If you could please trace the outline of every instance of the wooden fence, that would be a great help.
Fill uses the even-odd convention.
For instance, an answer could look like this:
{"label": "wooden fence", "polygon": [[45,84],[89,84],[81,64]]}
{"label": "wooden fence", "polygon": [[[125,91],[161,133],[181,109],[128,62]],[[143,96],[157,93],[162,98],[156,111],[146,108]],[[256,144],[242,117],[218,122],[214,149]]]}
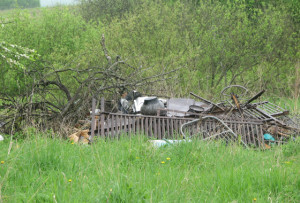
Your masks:
{"label": "wooden fence", "polygon": [[182,124],[187,122],[193,120],[193,118],[182,118],[159,116],[137,115],[131,114],[113,113],[105,112],[104,105],[104,100],[102,97],[101,102],[101,110],[99,114],[95,114],[96,104],[96,100],[93,98],[92,113],[91,138],[92,139],[95,135],[109,137],[115,137],[120,135],[126,133],[130,135],[137,134],[144,134],[148,136],[160,139],[166,138],[171,139],[175,136],[180,134],[180,128]]}

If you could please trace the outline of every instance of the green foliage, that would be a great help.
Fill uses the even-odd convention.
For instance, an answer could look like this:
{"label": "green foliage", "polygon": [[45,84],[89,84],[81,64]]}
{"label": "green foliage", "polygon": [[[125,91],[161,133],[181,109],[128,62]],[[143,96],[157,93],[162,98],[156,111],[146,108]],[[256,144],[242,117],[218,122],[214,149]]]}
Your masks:
{"label": "green foliage", "polygon": [[[43,72],[47,72],[50,67],[56,69],[64,67],[68,63],[74,62],[79,55],[85,54],[85,49],[88,49],[91,37],[97,30],[90,25],[86,24],[81,17],[74,14],[67,8],[60,8],[51,10],[43,9],[30,12],[26,11],[17,11],[6,17],[6,21],[12,21],[14,23],[6,24],[0,29],[0,36],[7,42],[12,42],[21,46],[36,50],[40,55],[39,60],[26,64],[26,70],[32,74],[37,74]],[[25,84],[24,78],[25,76],[23,71],[12,69],[7,64],[3,64],[4,68],[0,77],[4,86],[3,90],[17,94],[19,94]],[[66,74],[66,78],[62,78],[65,82],[71,84],[75,82]],[[83,67],[85,63],[86,56],[82,56],[80,62]],[[36,79],[39,79],[37,75]]]}
{"label": "green foliage", "polygon": [[[14,23],[4,24],[0,31],[0,37],[6,42],[37,50],[41,57],[41,61],[47,61],[47,68],[50,63],[52,68],[57,69],[68,66],[84,67],[105,64],[100,44],[101,34],[105,33],[108,50],[113,57],[120,56],[134,66],[155,67],[153,71],[165,68],[169,70],[181,67],[176,79],[159,86],[145,87],[144,91],[167,94],[171,96],[186,95],[191,91],[201,94],[217,95],[224,86],[231,84],[239,84],[244,85],[253,90],[265,88],[269,93],[292,97],[296,97],[293,89],[297,80],[295,73],[295,67],[300,54],[299,22],[297,22],[297,9],[299,5],[294,1],[289,2],[281,0],[276,3],[272,1],[177,1],[145,1],[133,0],[121,1],[83,0],[78,7],[65,7],[27,11],[15,11],[4,20]],[[62,79],[66,85],[72,87],[75,79],[66,74]],[[48,72],[46,67],[39,61],[35,61],[40,71]],[[11,72],[7,77],[15,77]],[[152,74],[148,72],[144,76]],[[292,7],[295,11],[291,12]]]}
{"label": "green foliage", "polygon": [[[218,92],[225,85],[234,84],[247,84],[252,88],[268,88],[275,92],[281,92],[274,83],[279,80],[286,87],[290,86],[290,79],[293,75],[295,60],[298,48],[292,45],[299,39],[291,34],[293,30],[287,30],[289,20],[286,13],[279,11],[271,5],[263,11],[259,10],[256,15],[252,15],[250,19],[247,11],[247,4],[242,1],[238,3],[227,3],[226,6],[217,2],[202,2],[198,6],[191,8],[188,4],[177,2],[170,4],[157,1],[143,4],[134,13],[130,13],[121,18],[117,18],[109,24],[105,31],[110,38],[109,45],[113,49],[125,54],[131,53],[144,56],[146,64],[152,65],[153,63],[172,68],[180,66],[185,67],[180,73],[179,83],[180,88],[168,92],[181,92],[186,90],[194,90],[200,92]],[[258,76],[254,74],[263,65],[260,83],[257,83]],[[292,88],[287,88],[284,92],[290,92]],[[167,86],[172,89],[172,84]]]}
{"label": "green foliage", "polygon": [[81,4],[81,12],[84,18],[89,21],[90,20],[94,20],[99,18],[108,20],[109,21],[116,17],[121,17],[126,13],[131,11],[139,5],[141,4],[141,1],[137,0],[109,0],[111,1],[103,0],[79,0]]}
{"label": "green foliage", "polygon": [[296,139],[290,142],[286,145],[283,146],[283,152],[286,157],[290,157],[297,156],[300,152],[300,138],[298,137],[296,138],[294,138]]}
{"label": "green foliage", "polygon": [[0,5],[0,10],[16,8],[18,7],[25,8],[30,8],[39,7],[40,5],[40,0],[1,0]]}
{"label": "green foliage", "polygon": [[200,202],[230,202],[234,201],[243,202],[251,202],[255,197],[260,202],[274,201],[279,202],[299,202],[299,153],[295,153],[293,158],[288,158],[284,156],[280,147],[274,149],[270,151],[259,151],[249,150],[236,146],[225,146],[220,143],[213,143],[209,144],[197,141],[190,143],[183,143],[173,147],[154,148],[145,137],[135,137],[131,138],[123,137],[119,140],[104,140],[100,139],[92,145],[78,145],[56,139],[45,138],[31,133],[32,138],[22,142],[14,143],[10,155],[6,156],[9,144],[0,142],[0,160],[5,162],[0,165],[1,197],[4,202],[21,202],[25,201],[42,202],[49,202],[53,201],[62,202],[151,202]]}
{"label": "green foliage", "polygon": [[43,9],[30,12],[26,11],[16,11],[12,16],[7,17],[7,21],[13,20],[14,22],[3,27],[0,32],[3,38],[21,45],[28,47],[34,47],[40,54],[43,58],[43,60],[52,61],[58,61],[62,60],[66,61],[65,58],[75,54],[80,49],[85,47],[85,42],[89,39],[88,35],[92,34],[85,32],[91,30],[89,25],[84,22],[81,17],[74,14],[75,13],[70,12],[68,8],[59,8],[50,10]]}
{"label": "green foliage", "polygon": [[0,42],[0,64],[2,67],[0,71],[1,75],[1,86],[4,88],[1,88],[0,93],[3,94],[15,95],[16,93],[20,94],[23,89],[24,83],[25,82],[24,73],[26,70],[26,66],[30,63],[35,61],[39,56],[36,51],[31,49],[25,48],[19,45],[9,44],[5,42]]}

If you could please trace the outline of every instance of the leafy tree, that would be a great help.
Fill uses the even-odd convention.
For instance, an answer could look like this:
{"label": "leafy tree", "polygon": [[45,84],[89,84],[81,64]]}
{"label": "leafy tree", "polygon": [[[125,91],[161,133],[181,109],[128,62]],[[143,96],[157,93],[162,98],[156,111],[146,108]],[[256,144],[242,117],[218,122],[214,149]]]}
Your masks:
{"label": "leafy tree", "polygon": [[0,94],[5,94],[9,95],[14,96],[18,94],[24,90],[25,81],[24,72],[29,70],[28,69],[27,65],[32,62],[33,62],[37,59],[39,55],[34,50],[17,45],[4,42],[0,42],[0,58],[1,72],[0,70],[1,76],[1,87]]}

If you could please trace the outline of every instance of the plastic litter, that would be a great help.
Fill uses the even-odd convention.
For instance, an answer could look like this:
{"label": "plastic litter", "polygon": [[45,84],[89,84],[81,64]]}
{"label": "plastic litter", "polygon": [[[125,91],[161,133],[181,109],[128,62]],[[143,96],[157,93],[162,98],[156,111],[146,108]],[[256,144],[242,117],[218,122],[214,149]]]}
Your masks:
{"label": "plastic litter", "polygon": [[271,135],[267,133],[265,134],[264,135],[264,139],[270,141],[275,141],[274,137]]}
{"label": "plastic litter", "polygon": [[150,140],[148,141],[152,143],[154,147],[160,147],[166,145],[170,145],[177,144],[183,142],[191,142],[191,140],[169,140],[166,139],[162,140]]}

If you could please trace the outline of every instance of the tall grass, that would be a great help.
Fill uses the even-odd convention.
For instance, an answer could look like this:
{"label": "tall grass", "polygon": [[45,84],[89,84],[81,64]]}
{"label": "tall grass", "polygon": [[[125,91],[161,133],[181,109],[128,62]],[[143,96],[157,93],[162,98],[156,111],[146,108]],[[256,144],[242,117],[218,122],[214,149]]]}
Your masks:
{"label": "tall grass", "polygon": [[300,202],[299,153],[299,143],[291,143],[283,147],[278,147],[268,151],[247,150],[239,146],[226,146],[221,143],[206,143],[198,141],[171,146],[155,148],[142,136],[137,136],[133,138],[124,137],[119,140],[106,140],[100,139],[92,145],[77,145],[66,141],[35,136],[18,144],[14,143],[11,153],[7,155],[9,143],[5,142],[0,143],[0,160],[5,161],[0,166],[0,195],[3,202],[136,202],[251,202],[255,197],[258,202],[274,201],[279,202]]}

